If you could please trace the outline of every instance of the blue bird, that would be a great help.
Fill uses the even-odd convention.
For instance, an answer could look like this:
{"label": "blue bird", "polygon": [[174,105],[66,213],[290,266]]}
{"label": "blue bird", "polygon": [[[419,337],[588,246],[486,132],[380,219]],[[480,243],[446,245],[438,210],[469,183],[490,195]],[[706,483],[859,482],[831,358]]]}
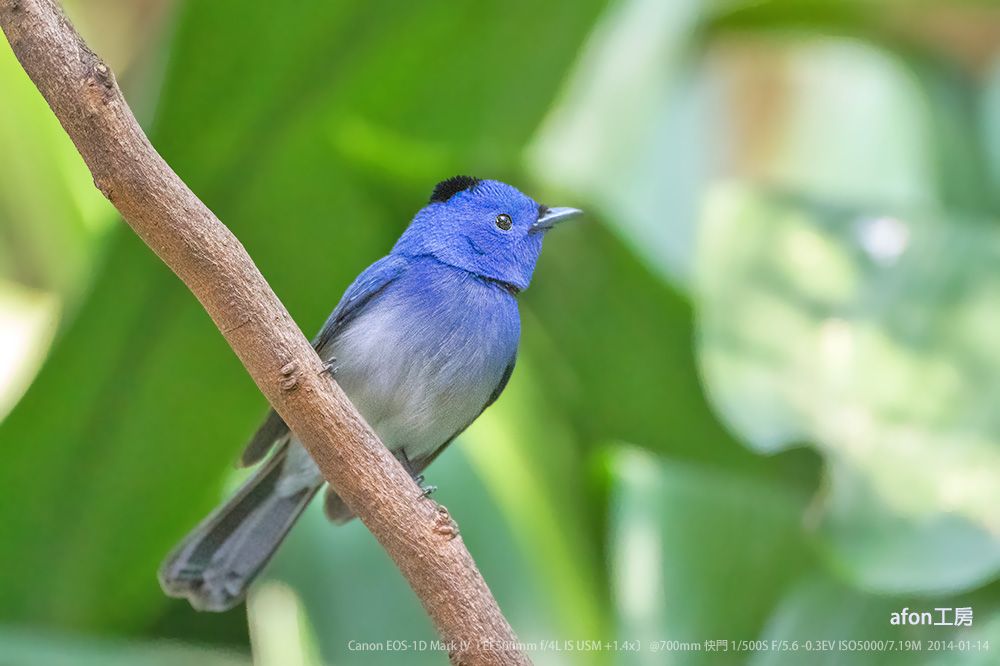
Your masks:
{"label": "blue bird", "polygon": [[[529,286],[546,230],[582,212],[572,208],[547,208],[503,182],[458,176],[437,184],[427,206],[420,210],[387,256],[371,265],[351,284],[313,343],[346,394],[385,444],[420,483],[424,469],[501,394],[513,371],[521,332],[516,295]],[[247,446],[241,461],[248,466],[269,457],[228,501],[212,512],[167,556],[159,571],[160,584],[168,595],[188,599],[195,609],[218,612],[230,609],[242,600],[250,583],[268,562],[298,517],[325,482],[318,467],[273,409]],[[326,491],[325,512],[336,524],[348,521],[353,515],[334,492]]]}

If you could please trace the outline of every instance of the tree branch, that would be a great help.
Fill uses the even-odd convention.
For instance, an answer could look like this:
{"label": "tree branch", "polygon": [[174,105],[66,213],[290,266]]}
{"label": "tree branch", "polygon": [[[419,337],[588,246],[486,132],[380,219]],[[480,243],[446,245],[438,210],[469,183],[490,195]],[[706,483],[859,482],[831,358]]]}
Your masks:
{"label": "tree branch", "polygon": [[123,98],[112,72],[84,43],[53,0],[0,0],[0,24],[16,55],[78,149],[99,188],[148,246],[183,280],[204,307],[265,396],[302,441],[334,489],[375,536],[401,570],[435,624],[455,664],[530,664],[517,647],[515,637],[444,508],[423,498],[419,488],[364,421],[335,382],[323,370],[322,363],[236,237],[203,204],[155,151]]}

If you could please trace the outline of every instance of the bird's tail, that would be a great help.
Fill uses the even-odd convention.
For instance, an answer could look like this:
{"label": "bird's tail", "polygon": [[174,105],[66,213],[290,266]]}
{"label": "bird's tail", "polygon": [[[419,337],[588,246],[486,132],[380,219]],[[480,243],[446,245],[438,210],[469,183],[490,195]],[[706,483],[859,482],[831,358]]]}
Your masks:
{"label": "bird's tail", "polygon": [[185,537],[163,562],[158,573],[161,586],[168,596],[188,599],[196,610],[219,612],[232,608],[244,598],[248,586],[269,560],[322,483],[292,485],[282,480],[296,472],[289,463],[289,444],[279,448],[239,489],[233,497],[214,511]]}

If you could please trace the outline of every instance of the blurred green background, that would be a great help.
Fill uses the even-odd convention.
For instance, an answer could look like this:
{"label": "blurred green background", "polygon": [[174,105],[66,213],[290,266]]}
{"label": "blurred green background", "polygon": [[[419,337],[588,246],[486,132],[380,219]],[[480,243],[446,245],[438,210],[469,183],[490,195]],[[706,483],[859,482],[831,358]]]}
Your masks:
{"label": "blurred green background", "polygon": [[[307,335],[316,330],[353,276],[386,251],[438,180],[460,172],[508,180],[544,202],[587,208],[587,219],[550,236],[531,289],[522,296],[523,350],[508,391],[431,470],[430,478],[522,640],[641,640],[642,651],[534,652],[538,664],[987,664],[1000,662],[1000,36],[1000,9],[987,2],[840,0],[581,0],[557,3],[243,2],[75,0],[66,7],[87,41],[112,64],[155,147],[239,237]],[[333,529],[313,506],[251,595],[247,611],[205,616],[160,594],[154,574],[160,558],[240,477],[233,464],[267,405],[194,298],[121,222],[95,189],[82,162],[5,45],[0,48],[0,548],[0,664],[318,664],[443,663],[441,653],[386,654],[352,650],[349,643],[435,637],[415,597],[361,524]],[[733,640],[922,639],[920,652],[739,652]],[[904,608],[973,607],[973,627],[892,627],[889,613]],[[992,650],[929,650],[934,640],[993,641]],[[652,653],[649,641],[674,641],[675,651]],[[726,652],[706,652],[705,640],[729,640]]]}

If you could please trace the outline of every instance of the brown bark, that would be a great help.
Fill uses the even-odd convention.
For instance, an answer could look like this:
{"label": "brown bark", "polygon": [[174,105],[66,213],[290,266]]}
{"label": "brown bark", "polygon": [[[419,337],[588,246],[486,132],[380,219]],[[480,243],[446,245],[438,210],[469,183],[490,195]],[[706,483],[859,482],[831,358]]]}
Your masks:
{"label": "brown bark", "polygon": [[530,664],[516,645],[516,639],[446,511],[422,496],[419,488],[379,440],[324,369],[322,363],[236,237],[217,218],[180,179],[153,148],[123,98],[112,72],[84,43],[53,0],[0,0],[0,24],[16,55],[78,149],[100,189],[144,242],[183,280],[205,308],[268,400],[287,422],[317,462],[327,480],[392,557],[423,604],[457,664]]}

